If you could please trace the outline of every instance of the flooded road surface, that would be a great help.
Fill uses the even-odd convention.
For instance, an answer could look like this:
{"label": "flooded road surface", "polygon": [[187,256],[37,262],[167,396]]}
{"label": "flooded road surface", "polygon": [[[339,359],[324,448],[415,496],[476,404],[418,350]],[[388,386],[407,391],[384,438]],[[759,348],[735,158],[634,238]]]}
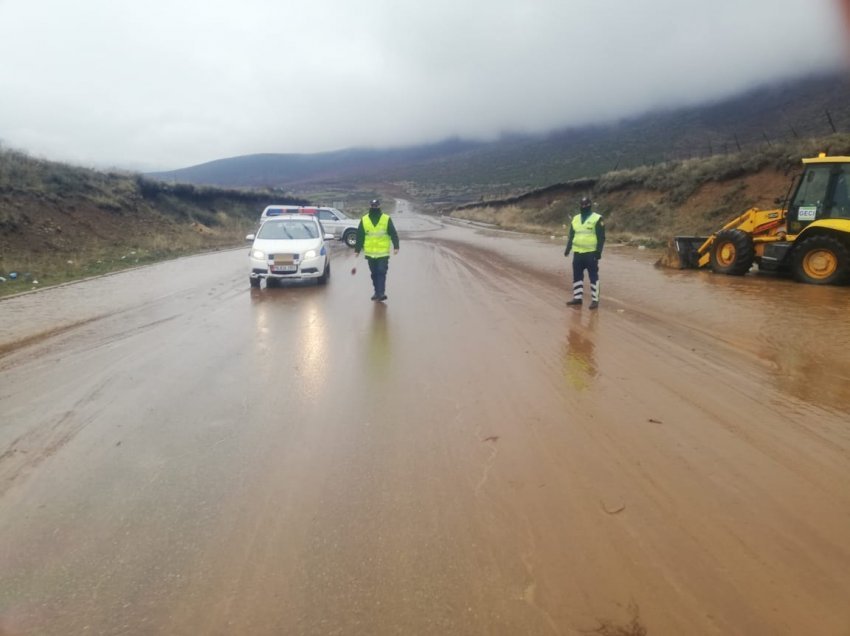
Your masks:
{"label": "flooded road surface", "polygon": [[530,238],[417,217],[408,209],[394,217],[402,235],[401,253],[391,259],[386,304],[372,303],[367,264],[337,247],[330,284],[250,290],[245,249],[200,256],[0,301],[0,630],[0,634],[636,634],[839,634],[850,634],[850,289],[813,287],[756,275],[737,278],[656,269],[649,253],[611,245],[602,262],[602,302],[599,311],[566,308],[568,267],[562,239]]}

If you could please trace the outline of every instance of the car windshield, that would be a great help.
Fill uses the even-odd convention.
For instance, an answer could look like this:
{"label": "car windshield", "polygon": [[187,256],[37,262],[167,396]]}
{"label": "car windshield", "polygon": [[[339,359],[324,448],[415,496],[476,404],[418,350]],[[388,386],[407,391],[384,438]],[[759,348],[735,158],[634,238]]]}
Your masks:
{"label": "car windshield", "polygon": [[319,234],[316,223],[308,220],[287,219],[285,220],[279,220],[269,221],[263,224],[259,230],[256,238],[277,240],[284,239],[307,239],[318,238]]}

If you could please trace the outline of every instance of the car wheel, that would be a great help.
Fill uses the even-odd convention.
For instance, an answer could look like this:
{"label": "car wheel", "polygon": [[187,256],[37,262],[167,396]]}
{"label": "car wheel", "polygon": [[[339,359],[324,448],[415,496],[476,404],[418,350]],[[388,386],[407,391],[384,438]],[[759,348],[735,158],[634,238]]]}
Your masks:
{"label": "car wheel", "polygon": [[323,274],[317,279],[318,285],[323,285],[327,284],[329,278],[331,273],[330,264],[328,263],[325,267]]}
{"label": "car wheel", "polygon": [[347,230],[343,236],[343,240],[348,247],[355,247],[357,239],[357,234],[356,230]]}
{"label": "car wheel", "polygon": [[249,278],[250,286],[253,288],[259,288],[260,286],[260,278],[256,277],[251,277]]}

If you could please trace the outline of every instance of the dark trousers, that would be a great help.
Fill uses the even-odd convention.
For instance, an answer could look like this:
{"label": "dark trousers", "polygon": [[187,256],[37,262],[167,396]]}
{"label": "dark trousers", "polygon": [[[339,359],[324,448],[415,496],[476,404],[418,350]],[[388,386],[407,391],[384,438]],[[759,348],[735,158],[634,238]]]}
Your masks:
{"label": "dark trousers", "polygon": [[375,295],[380,297],[385,295],[386,279],[388,270],[389,256],[385,257],[371,258],[367,257],[366,259],[369,265]]}
{"label": "dark trousers", "polygon": [[579,253],[573,253],[573,297],[577,299],[583,299],[583,283],[584,271],[587,270],[590,279],[592,300],[598,302],[599,298],[599,288],[598,261],[595,252]]}

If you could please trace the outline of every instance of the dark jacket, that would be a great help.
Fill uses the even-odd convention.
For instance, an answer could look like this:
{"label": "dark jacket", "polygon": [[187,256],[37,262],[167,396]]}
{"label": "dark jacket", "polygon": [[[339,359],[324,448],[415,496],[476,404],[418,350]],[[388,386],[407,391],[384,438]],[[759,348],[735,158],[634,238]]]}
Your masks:
{"label": "dark jacket", "polygon": [[[354,250],[357,255],[362,251],[366,234],[362,219],[357,230],[357,238]],[[394,249],[399,249],[399,238],[391,217],[388,224],[387,232],[392,242]],[[368,215],[373,225],[377,224],[383,212],[379,209],[374,210],[370,208]]]}

